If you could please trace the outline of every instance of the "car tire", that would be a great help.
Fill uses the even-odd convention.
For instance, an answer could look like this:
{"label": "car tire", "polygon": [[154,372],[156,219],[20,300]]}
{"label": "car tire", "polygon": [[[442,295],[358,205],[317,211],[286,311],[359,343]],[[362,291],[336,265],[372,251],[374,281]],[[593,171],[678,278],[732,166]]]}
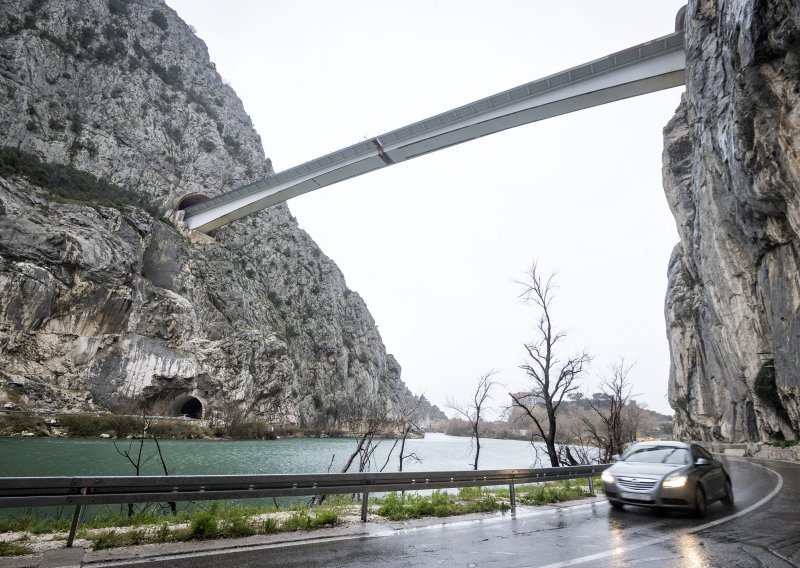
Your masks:
{"label": "car tire", "polygon": [[618,510],[623,510],[625,505],[621,502],[617,501],[609,500],[610,505],[613,509]]}
{"label": "car tire", "polygon": [[700,484],[697,484],[695,490],[695,495],[694,512],[695,516],[699,517],[703,517],[707,514],[708,508],[708,503],[706,497],[705,492]]}
{"label": "car tire", "polygon": [[734,506],[734,496],[731,483],[730,478],[726,478],[725,487],[725,492],[721,500],[724,505],[730,506]]}

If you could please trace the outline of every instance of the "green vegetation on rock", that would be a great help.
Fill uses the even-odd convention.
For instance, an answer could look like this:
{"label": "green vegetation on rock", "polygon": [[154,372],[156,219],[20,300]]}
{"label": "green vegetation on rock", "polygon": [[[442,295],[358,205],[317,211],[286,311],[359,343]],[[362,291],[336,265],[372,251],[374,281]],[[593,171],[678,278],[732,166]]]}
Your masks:
{"label": "green vegetation on rock", "polygon": [[13,148],[0,148],[0,177],[23,177],[32,183],[45,189],[53,201],[119,208],[131,206],[146,210],[154,216],[159,217],[158,213],[146,197],[88,173],[68,165],[44,162],[33,154]]}

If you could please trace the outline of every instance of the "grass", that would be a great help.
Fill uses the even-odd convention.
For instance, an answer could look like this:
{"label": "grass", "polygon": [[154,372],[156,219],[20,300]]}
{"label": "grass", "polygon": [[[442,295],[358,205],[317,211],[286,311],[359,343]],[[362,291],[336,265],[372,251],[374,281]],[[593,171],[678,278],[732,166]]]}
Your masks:
{"label": "grass", "polygon": [[[97,515],[81,524],[79,538],[91,540],[96,550],[149,543],[158,543],[221,538],[233,538],[293,531],[307,531],[339,524],[344,514],[356,514],[358,508],[349,495],[330,496],[322,507],[297,506],[280,509],[276,507],[232,504],[214,502],[208,508],[199,507],[191,511],[185,510],[168,515],[157,509],[148,509],[131,516],[111,512]],[[377,514],[390,520],[403,520],[424,517],[443,517],[471,513],[509,510],[509,489],[461,488],[456,494],[436,491],[429,495],[391,493],[369,500],[377,509]],[[529,505],[555,503],[585,497],[585,480],[568,480],[548,484],[517,486],[517,503]],[[68,531],[69,519],[35,518],[29,514],[15,519],[0,520],[0,532],[24,531],[34,535]],[[0,557],[15,554],[28,554],[30,549],[17,541],[0,548]]]}
{"label": "grass", "polygon": [[771,446],[782,448],[787,448],[796,446],[800,444],[800,440],[780,440],[778,441],[768,442],[767,444]]}
{"label": "grass", "polygon": [[0,542],[0,557],[5,556],[17,556],[24,555],[33,554],[33,550],[29,547],[18,543],[12,542]]}
{"label": "grass", "polygon": [[[478,487],[460,488],[458,494],[452,494],[436,491],[429,496],[413,494],[390,493],[384,497],[373,499],[374,503],[378,504],[378,514],[392,520],[401,520],[431,516],[440,517],[481,512],[503,511],[510,508],[509,501],[510,497],[508,489],[495,489],[489,490]],[[542,505],[583,498],[587,496],[582,480],[567,480],[558,482],[536,485],[516,486],[516,502],[525,505]]]}
{"label": "grass", "polygon": [[0,519],[0,532],[25,532],[36,535],[68,531],[70,524],[70,520],[66,518],[50,517],[37,517],[30,514],[25,514],[16,518]]}
{"label": "grass", "polygon": [[522,486],[517,493],[517,501],[522,504],[527,505],[542,505],[562,502],[582,498],[587,496],[580,484],[570,480],[555,484],[550,484],[534,486]]}
{"label": "grass", "polygon": [[[183,515],[169,517],[170,523],[160,516],[161,522],[148,526],[127,524],[136,527],[132,530],[117,530],[123,526],[100,531],[92,527],[83,527],[78,536],[93,541],[94,550],[148,543],[158,543],[221,538],[238,538],[261,534],[307,530],[338,525],[341,520],[341,508],[328,505],[314,510],[302,509],[293,511],[289,517],[281,521],[273,517],[262,518],[265,510],[275,514],[275,508],[230,505],[222,505],[215,503],[207,509],[198,510],[189,516]],[[142,522],[146,517],[141,515],[137,522]]]}
{"label": "grass", "polygon": [[509,505],[504,501],[500,501],[495,493],[490,491],[483,491],[479,488],[467,488],[459,490],[458,496],[435,490],[430,496],[412,494],[391,493],[375,500],[379,505],[378,514],[391,520],[402,520],[427,516],[441,517],[478,512],[488,512],[508,509]]}

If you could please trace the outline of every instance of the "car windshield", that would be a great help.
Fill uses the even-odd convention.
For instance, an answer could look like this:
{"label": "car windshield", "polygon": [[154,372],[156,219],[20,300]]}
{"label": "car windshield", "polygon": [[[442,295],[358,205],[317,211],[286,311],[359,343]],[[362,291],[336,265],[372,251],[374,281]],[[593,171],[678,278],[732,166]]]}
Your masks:
{"label": "car windshield", "polygon": [[690,463],[690,458],[689,451],[685,448],[670,446],[645,446],[647,447],[632,448],[629,454],[623,457],[623,461],[632,462],[676,464],[684,465]]}

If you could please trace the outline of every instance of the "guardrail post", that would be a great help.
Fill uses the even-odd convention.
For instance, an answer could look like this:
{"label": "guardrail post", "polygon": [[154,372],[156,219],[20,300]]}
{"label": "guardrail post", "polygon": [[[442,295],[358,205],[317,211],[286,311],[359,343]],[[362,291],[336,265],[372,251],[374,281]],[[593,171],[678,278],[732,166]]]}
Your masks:
{"label": "guardrail post", "polygon": [[363,492],[362,497],[361,518],[362,522],[367,522],[368,504],[368,498],[369,492]]}
{"label": "guardrail post", "polygon": [[[66,545],[67,548],[72,548],[76,532],[83,506],[79,504],[76,506],[71,526]],[[87,491],[87,488],[82,488],[80,492],[81,495],[86,495]]]}
{"label": "guardrail post", "polygon": [[509,484],[510,502],[510,506],[512,510],[515,510],[516,503],[515,494],[515,487],[514,483]]}
{"label": "guardrail post", "polygon": [[589,492],[590,496],[595,496],[594,485],[593,476],[591,473],[588,478],[589,488]]}

